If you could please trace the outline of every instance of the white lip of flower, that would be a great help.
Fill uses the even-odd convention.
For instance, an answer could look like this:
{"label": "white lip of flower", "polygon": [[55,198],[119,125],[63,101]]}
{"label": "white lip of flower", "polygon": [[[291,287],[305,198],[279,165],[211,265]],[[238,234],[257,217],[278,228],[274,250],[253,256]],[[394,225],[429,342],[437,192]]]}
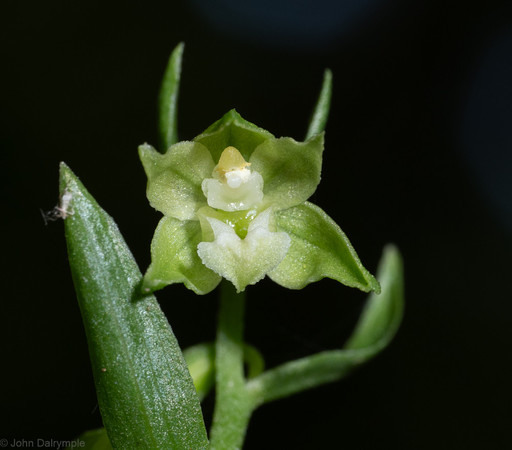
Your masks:
{"label": "white lip of flower", "polygon": [[230,212],[250,209],[260,203],[263,198],[263,179],[259,173],[249,169],[250,163],[246,162],[240,153],[236,148],[230,146],[225,149],[221,155],[218,165],[214,169],[212,174],[213,178],[204,179],[202,183],[202,190],[207,199],[207,202],[210,207]]}
{"label": "white lip of flower", "polygon": [[215,218],[206,217],[214,233],[214,242],[202,242],[198,244],[198,254],[205,265],[234,284],[238,291],[243,290],[247,284],[254,284],[263,278],[281,262],[286,255],[292,240],[286,232],[273,232],[269,230],[272,208],[268,208],[257,216],[250,224],[245,238],[241,239],[231,226]]}

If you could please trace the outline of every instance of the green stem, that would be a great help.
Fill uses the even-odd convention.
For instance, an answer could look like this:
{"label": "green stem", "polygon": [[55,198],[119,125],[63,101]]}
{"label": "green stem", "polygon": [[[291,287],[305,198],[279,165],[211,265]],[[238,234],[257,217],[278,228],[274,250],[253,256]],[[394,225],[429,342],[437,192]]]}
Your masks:
{"label": "green stem", "polygon": [[223,280],[221,287],[221,297],[218,324],[215,361],[216,369],[216,401],[210,440],[210,449],[214,450],[241,449],[251,414],[255,406],[255,402],[247,389],[244,374],[244,358],[243,325],[245,302],[245,293],[237,294],[232,284]]}

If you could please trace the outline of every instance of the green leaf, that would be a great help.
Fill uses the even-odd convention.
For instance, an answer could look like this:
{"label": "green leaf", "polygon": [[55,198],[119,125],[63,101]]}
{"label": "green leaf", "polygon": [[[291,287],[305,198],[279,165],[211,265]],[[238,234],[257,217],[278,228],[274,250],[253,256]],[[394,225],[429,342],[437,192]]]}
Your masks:
{"label": "green leaf", "polygon": [[66,204],[65,230],[70,264],[87,338],[100,411],[113,447],[122,449],[187,448],[205,448],[208,443],[198,398],[177,341],[154,296],[140,294],[141,274],[114,221],[96,202],[69,168],[61,163],[60,186],[61,197]]}
{"label": "green leaf", "polygon": [[388,345],[398,329],[402,319],[404,306],[403,299],[404,294],[403,267],[401,256],[397,248],[392,245],[387,245],[384,250],[378,273],[378,279],[382,287],[382,295],[371,294],[354,332],[343,348],[356,350],[364,349],[376,352]]}
{"label": "green leaf", "polygon": [[306,201],[303,205],[276,212],[277,229],[286,232],[292,239],[291,246],[285,258],[275,270],[269,273],[270,278],[282,286],[293,289],[301,289],[308,284],[326,277],[334,279],[348,286],[357,288],[367,292],[372,290],[380,293],[379,284],[371,274],[364,268],[351,244],[346,236],[336,223],[319,207]]}
{"label": "green leaf", "polygon": [[177,132],[177,107],[181,72],[182,58],[184,48],[184,44],[180,43],[173,51],[170,57],[163,79],[159,96],[159,124],[162,149],[166,150],[178,141]]}
{"label": "green leaf", "polygon": [[184,283],[187,288],[192,290],[198,294],[206,294],[215,288],[220,282],[221,277],[205,266],[198,255],[197,248],[202,239],[201,225],[199,221],[182,221],[165,215],[160,221],[154,235],[151,246],[151,264],[144,277],[143,289],[149,291],[157,290],[174,283]]}
{"label": "green leaf", "polygon": [[306,136],[306,140],[307,140],[316,134],[323,132],[326,126],[329,114],[332,91],[332,72],[327,68],[324,73],[322,88],[310,121],[309,127]]}
{"label": "green leaf", "polygon": [[147,195],[151,205],[156,209],[166,215],[182,220],[197,219],[196,212],[202,206],[206,205],[206,199],[201,188],[201,184],[204,178],[211,177],[214,166],[210,153],[202,144],[188,141],[184,141],[170,147],[166,154],[161,154],[149,145],[145,144],[139,147],[139,154],[148,178]]}
{"label": "green leaf", "polygon": [[81,435],[74,441],[72,441],[72,445],[76,443],[78,444],[67,448],[67,450],[75,450],[76,448],[80,448],[86,450],[113,450],[111,445],[105,428],[98,428],[100,429],[90,430],[85,432]]}
{"label": "green leaf", "polygon": [[322,384],[339,380],[364,363],[374,357],[388,345],[398,330],[403,314],[403,269],[400,254],[394,246],[387,246],[380,261],[377,277],[382,286],[382,292],[379,296],[374,293],[370,294],[367,304],[352,336],[342,350],[325,351],[317,354],[283,364],[262,374],[248,382],[247,388],[256,403],[260,404],[288,396]]}
{"label": "green leaf", "polygon": [[249,161],[251,155],[256,147],[265,141],[274,137],[271,133],[245,120],[233,109],[228,112],[219,120],[214,123],[209,127],[200,135],[193,140],[199,142],[206,146],[211,153],[213,160],[217,163],[223,150],[228,146],[232,146],[238,149],[246,161]]}
{"label": "green leaf", "polygon": [[262,175],[264,182],[263,188],[265,205],[271,205],[276,209],[285,209],[299,204],[307,200],[314,192],[320,181],[324,136],[320,134],[305,142],[297,142],[291,138],[269,139],[256,148],[250,160],[251,168]]}

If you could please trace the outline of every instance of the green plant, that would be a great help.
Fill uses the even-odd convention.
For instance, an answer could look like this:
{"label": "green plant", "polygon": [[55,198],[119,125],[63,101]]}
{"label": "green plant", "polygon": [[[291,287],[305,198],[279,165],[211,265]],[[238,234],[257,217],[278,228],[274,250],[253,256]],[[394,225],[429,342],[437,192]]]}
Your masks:
{"label": "green plant", "polygon": [[[325,212],[307,201],[320,181],[321,157],[331,94],[331,73],[326,71],[323,86],[304,142],[277,137],[243,119],[234,109],[191,141],[178,142],[176,128],[177,103],[183,45],[179,45],[171,56],[160,95],[160,126],[163,154],[145,143],[138,150],[148,178],[147,194],[151,204],[164,214],[155,232],[151,247],[152,263],[143,277],[113,220],[104,212],[69,168],[61,163],[60,189],[70,263],[87,337],[100,409],[105,427],[82,436],[89,448],[210,449],[241,449],[251,413],[260,405],[328,382],[337,381],[387,347],[399,326],[403,308],[402,262],[397,248],[386,247],[375,279],[363,266],[346,236]],[[263,355],[243,340],[244,298],[245,288],[267,276],[284,287],[299,289],[326,276],[371,294],[353,333],[342,349],[314,354],[264,371]],[[178,281],[200,295],[211,291],[220,283],[220,306],[216,342],[198,344],[182,352],[152,292]],[[217,394],[213,422],[208,440],[199,403],[214,386]]]}

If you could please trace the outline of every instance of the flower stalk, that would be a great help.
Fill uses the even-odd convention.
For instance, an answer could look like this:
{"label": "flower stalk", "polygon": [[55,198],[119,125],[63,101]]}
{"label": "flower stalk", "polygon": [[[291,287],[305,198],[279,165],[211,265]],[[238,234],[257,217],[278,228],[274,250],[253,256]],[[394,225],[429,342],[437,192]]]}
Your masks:
{"label": "flower stalk", "polygon": [[253,399],[246,387],[246,382],[244,372],[244,345],[243,338],[245,299],[245,292],[236,293],[234,286],[225,280],[221,283],[217,338],[215,346],[216,388],[216,401],[212,427],[210,435],[210,450],[238,449],[242,446],[251,414],[255,406]]}

